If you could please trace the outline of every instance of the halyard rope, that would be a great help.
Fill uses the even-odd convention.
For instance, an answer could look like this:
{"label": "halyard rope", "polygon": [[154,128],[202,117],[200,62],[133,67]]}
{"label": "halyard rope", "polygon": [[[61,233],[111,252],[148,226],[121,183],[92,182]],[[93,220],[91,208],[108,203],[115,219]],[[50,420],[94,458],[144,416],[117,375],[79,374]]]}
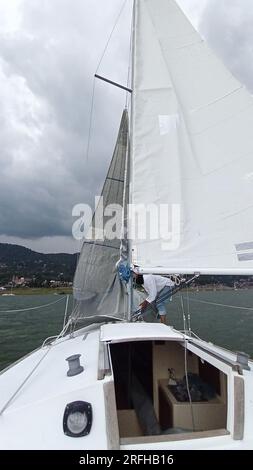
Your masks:
{"label": "halyard rope", "polygon": [[56,304],[62,301],[63,300],[65,300],[66,296],[64,296],[60,299],[57,299],[59,300],[47,304],[43,304],[39,306],[26,308],[22,309],[10,310],[0,310],[0,316],[1,314],[2,313],[9,313],[24,312],[32,310],[36,310],[48,307]]}

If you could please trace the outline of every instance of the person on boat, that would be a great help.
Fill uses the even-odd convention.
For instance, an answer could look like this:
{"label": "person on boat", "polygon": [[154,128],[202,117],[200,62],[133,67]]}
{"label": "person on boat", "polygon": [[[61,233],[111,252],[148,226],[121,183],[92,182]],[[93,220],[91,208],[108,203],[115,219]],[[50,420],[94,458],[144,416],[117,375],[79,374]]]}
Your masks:
{"label": "person on boat", "polygon": [[136,272],[135,273],[135,282],[137,286],[142,286],[148,295],[148,297],[140,304],[140,308],[142,313],[152,304],[155,306],[158,311],[161,323],[166,323],[166,316],[167,312],[166,307],[168,303],[171,299],[171,294],[172,290],[176,283],[169,278],[163,276],[150,274],[148,275],[142,275]]}

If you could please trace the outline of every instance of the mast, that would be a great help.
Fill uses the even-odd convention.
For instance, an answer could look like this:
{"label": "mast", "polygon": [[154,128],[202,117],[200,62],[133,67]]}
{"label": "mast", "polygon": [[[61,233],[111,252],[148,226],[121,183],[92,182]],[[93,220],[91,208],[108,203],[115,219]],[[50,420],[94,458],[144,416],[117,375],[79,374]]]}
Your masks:
{"label": "mast", "polygon": [[[131,104],[130,121],[129,130],[130,128],[129,137],[129,156],[128,160],[129,180],[129,194],[128,203],[132,205],[132,186],[133,164],[132,165],[133,157],[133,126],[134,100],[135,92],[134,87],[135,65],[135,48],[136,32],[137,4],[137,0],[134,0],[133,3],[132,35],[132,42],[131,40],[132,48],[132,55],[131,62],[132,66],[131,71],[131,87],[132,91],[131,96]],[[131,275],[128,290],[128,321],[132,320],[131,319],[133,308],[133,284],[132,273]],[[129,266],[133,265],[132,264],[132,240],[130,236],[130,230],[129,209],[128,212],[128,224],[127,228],[128,236],[128,246],[129,250],[128,254]]]}

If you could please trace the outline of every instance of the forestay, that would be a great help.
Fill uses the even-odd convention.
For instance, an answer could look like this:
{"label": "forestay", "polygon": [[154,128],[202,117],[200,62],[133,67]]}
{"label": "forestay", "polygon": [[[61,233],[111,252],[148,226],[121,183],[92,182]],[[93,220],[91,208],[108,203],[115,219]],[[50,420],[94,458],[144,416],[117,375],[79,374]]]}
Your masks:
{"label": "forestay", "polygon": [[[121,234],[117,232],[117,237],[112,240],[109,232],[112,228],[110,221],[114,222],[111,214],[107,215],[108,206],[117,204],[122,207],[124,198],[127,192],[125,186],[125,175],[128,147],[128,114],[125,109],[122,118],[118,138],[108,173],[105,181],[100,200],[97,207],[93,218],[92,227],[92,234],[95,239],[85,240],[81,252],[74,280],[74,287],[73,291],[76,304],[72,317],[77,319],[100,315],[121,318],[125,318],[127,309],[125,297],[124,287],[119,278],[117,267],[121,254]],[[122,231],[122,223],[117,223],[118,232]]]}
{"label": "forestay", "polygon": [[[134,233],[134,216],[131,221],[134,250],[134,261],[148,272],[160,272],[253,274],[253,99],[249,92],[237,81],[208,47],[196,32],[174,0],[137,0],[135,4],[135,22],[133,72],[133,99],[132,106],[133,132],[131,144],[132,152],[132,173],[131,177],[132,203],[136,205],[153,203],[158,208],[163,204],[168,204],[169,223],[163,219],[163,230],[173,232],[171,243],[164,244],[164,235],[159,235],[155,239],[141,240]],[[172,205],[177,212],[180,206],[180,224],[172,221]]]}

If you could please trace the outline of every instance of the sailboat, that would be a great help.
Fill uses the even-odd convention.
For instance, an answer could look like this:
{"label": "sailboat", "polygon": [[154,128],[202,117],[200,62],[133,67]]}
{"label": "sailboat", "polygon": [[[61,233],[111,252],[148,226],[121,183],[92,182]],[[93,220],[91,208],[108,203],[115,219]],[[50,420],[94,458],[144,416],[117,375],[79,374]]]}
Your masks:
{"label": "sailboat", "polygon": [[13,293],[13,280],[12,280],[10,292],[4,293],[3,292],[2,297],[12,297],[16,295]]}
{"label": "sailboat", "polygon": [[[131,321],[136,297],[132,282],[131,267],[136,265],[140,273],[167,276],[173,274],[190,275],[253,274],[252,207],[252,156],[253,98],[214,55],[194,29],[174,0],[138,0],[134,2],[132,103],[129,127],[127,110],[123,112],[117,143],[96,212],[102,213],[100,230],[105,226],[104,237],[90,237],[84,241],[74,281],[75,304],[70,318],[59,337],[45,341],[43,346],[3,372],[0,377],[0,449],[96,449],[115,450],[160,449],[169,450],[192,449],[232,450],[253,449],[253,362],[243,353],[229,351],[201,339],[187,328],[181,331],[157,322]],[[127,201],[144,209],[149,204],[171,207],[180,223],[175,231],[173,219],[167,231],[171,233],[171,239],[161,236],[147,238],[126,236],[135,222],[126,209]],[[102,204],[123,204],[121,240],[106,238],[108,216]],[[205,383],[205,397],[193,397],[191,379],[195,379],[198,394]],[[185,396],[183,400],[174,392],[178,384],[185,385]],[[97,227],[93,217],[91,235]]]}

